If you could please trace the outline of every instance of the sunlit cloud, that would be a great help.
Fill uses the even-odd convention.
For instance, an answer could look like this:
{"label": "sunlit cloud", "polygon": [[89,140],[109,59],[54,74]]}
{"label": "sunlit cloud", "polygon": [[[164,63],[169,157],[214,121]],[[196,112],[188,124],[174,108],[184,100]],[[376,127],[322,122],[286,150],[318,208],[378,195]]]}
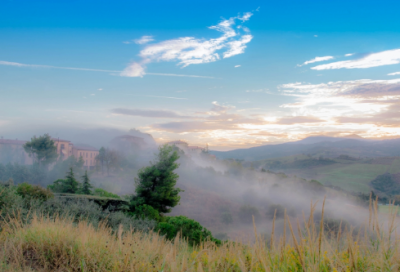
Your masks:
{"label": "sunlit cloud", "polygon": [[391,65],[400,63],[400,49],[396,49],[392,50],[389,50],[376,53],[369,54],[363,57],[357,59],[351,60],[341,61],[325,64],[320,65],[310,68],[316,70],[342,69],[358,69],[375,67],[387,65]]}
{"label": "sunlit cloud", "polygon": [[214,62],[223,58],[228,58],[239,54],[243,54],[246,48],[248,43],[252,40],[253,36],[249,34],[248,28],[243,31],[247,34],[239,33],[244,27],[233,29],[237,21],[243,23],[251,18],[252,13],[248,12],[242,16],[232,17],[223,21],[216,25],[208,28],[222,33],[222,36],[212,39],[202,39],[191,37],[184,37],[151,44],[146,46],[139,54],[142,60],[138,62],[131,63],[120,75],[131,77],[142,77],[145,73],[146,65],[153,62],[170,61],[176,61],[182,68],[190,65]]}
{"label": "sunlit cloud", "polygon": [[153,118],[170,118],[188,119],[193,119],[196,117],[187,116],[178,114],[178,113],[172,111],[162,110],[137,109],[117,108],[111,110],[112,113],[123,115],[134,116]]}

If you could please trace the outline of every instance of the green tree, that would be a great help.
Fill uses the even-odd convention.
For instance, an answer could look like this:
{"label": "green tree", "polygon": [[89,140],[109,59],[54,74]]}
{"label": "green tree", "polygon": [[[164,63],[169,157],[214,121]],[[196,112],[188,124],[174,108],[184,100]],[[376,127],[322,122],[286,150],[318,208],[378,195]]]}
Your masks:
{"label": "green tree", "polygon": [[180,166],[175,162],[180,158],[176,151],[174,151],[172,147],[168,145],[165,145],[159,148],[159,152],[157,156],[157,160],[150,165],[139,170],[138,176],[135,180],[136,188],[136,195],[132,198],[131,205],[131,210],[135,210],[135,207],[145,204],[150,206],[157,210],[160,213],[166,213],[170,212],[172,207],[176,206],[180,200],[179,192],[183,191],[179,188],[174,188],[179,177],[174,171]]}
{"label": "green tree", "polygon": [[73,169],[71,166],[69,172],[67,172],[67,175],[65,179],[65,187],[64,192],[66,193],[70,193],[74,194],[78,192],[79,184],[75,178],[74,174]]}
{"label": "green tree", "polygon": [[42,136],[36,137],[35,135],[30,141],[24,144],[24,150],[33,158],[34,162],[38,164],[46,167],[50,164],[56,161],[58,157],[57,150],[55,143],[51,138],[49,134],[45,134]]}
{"label": "green tree", "polygon": [[93,188],[91,184],[90,185],[90,180],[88,176],[87,170],[86,170],[84,175],[82,176],[83,180],[81,192],[82,193],[86,195],[90,195],[91,193],[91,188]]}

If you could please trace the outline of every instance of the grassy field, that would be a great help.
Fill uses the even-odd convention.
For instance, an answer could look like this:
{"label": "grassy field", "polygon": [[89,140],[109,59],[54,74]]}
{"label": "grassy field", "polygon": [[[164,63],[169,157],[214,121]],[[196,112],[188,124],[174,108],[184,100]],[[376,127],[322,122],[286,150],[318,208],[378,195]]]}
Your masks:
{"label": "grassy field", "polygon": [[[296,175],[303,178],[310,179],[315,179],[326,185],[331,185],[338,186],[345,190],[357,192],[369,193],[371,189],[370,186],[370,182],[378,176],[387,172],[393,174],[400,173],[400,158],[378,158],[376,159],[351,161],[347,160],[335,159],[336,163],[331,165],[312,167],[304,169],[292,169],[278,170],[286,173],[290,175]],[[288,157],[274,159],[280,161],[283,163],[288,163],[292,162],[296,156],[292,156]],[[260,167],[265,164],[267,160],[263,161],[253,163]],[[301,154],[297,159],[302,159],[307,158]]]}
{"label": "grassy field", "polygon": [[327,232],[323,227],[324,221],[316,225],[311,217],[300,224],[286,217],[284,228],[288,231],[281,237],[275,237],[273,229],[268,239],[259,235],[254,228],[254,243],[228,242],[218,246],[208,241],[193,248],[177,236],[174,241],[169,241],[152,232],[146,233],[119,230],[115,233],[103,226],[95,228],[83,221],[75,224],[68,220],[60,218],[35,217],[28,225],[16,220],[6,224],[0,221],[2,229],[0,236],[0,270],[13,272],[39,271],[43,272],[58,271],[84,272],[123,271],[226,271],[236,272],[243,271],[265,272],[324,271],[398,271],[400,267],[400,240],[394,233],[394,217],[389,217],[387,230],[383,228],[382,219],[377,213],[378,207],[374,204],[370,217],[370,224],[362,231],[363,235],[354,235],[339,226],[338,232]]}

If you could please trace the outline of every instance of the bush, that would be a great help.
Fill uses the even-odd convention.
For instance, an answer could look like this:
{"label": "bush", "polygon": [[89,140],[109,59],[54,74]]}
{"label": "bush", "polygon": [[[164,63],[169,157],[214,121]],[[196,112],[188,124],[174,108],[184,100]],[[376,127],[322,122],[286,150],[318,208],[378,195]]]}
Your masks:
{"label": "bush", "polygon": [[84,198],[72,199],[54,198],[45,202],[36,209],[43,214],[47,214],[51,217],[61,216],[62,217],[69,217],[75,222],[86,221],[94,226],[99,226],[100,222],[106,222],[107,225],[114,230],[118,229],[119,225],[122,224],[124,229],[128,230],[132,228],[136,230],[147,231],[155,228],[156,224],[154,221],[147,219],[136,219],[121,212],[112,212],[107,209],[103,211],[102,207],[94,202]]}
{"label": "bush", "polygon": [[54,197],[54,194],[49,190],[36,185],[31,185],[26,183],[22,183],[18,185],[16,189],[16,193],[25,199],[29,200],[36,199],[34,200],[45,201]]}
{"label": "bush", "polygon": [[159,212],[149,205],[144,204],[137,207],[135,207],[135,212],[134,210],[133,215],[137,218],[144,219],[146,218],[151,220],[160,221],[160,217]]}
{"label": "bush", "polygon": [[249,205],[244,205],[240,208],[239,213],[239,217],[242,222],[245,223],[249,224],[253,222],[253,215],[254,217],[255,222],[258,222],[261,218],[260,214],[257,208]]}
{"label": "bush", "polygon": [[165,221],[158,224],[156,230],[160,232],[161,235],[165,235],[166,238],[172,240],[180,233],[181,237],[185,238],[188,242],[188,243],[192,245],[196,245],[200,244],[200,242],[208,240],[215,242],[217,244],[221,244],[221,241],[213,237],[210,231],[203,227],[201,224],[194,220],[188,218],[184,216],[177,216],[175,217],[167,217]]}
{"label": "bush", "polygon": [[103,197],[116,198],[121,199],[121,197],[120,196],[107,191],[99,188],[96,188],[94,191],[93,195]]}

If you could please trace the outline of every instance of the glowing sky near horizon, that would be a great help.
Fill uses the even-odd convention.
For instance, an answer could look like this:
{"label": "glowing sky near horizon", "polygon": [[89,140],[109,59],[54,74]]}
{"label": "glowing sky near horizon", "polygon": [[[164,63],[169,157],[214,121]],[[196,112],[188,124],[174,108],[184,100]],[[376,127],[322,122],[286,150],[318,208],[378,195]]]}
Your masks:
{"label": "glowing sky near horizon", "polygon": [[240,2],[214,1],[170,1],[164,3],[160,1],[22,1],[3,1],[0,5],[0,133],[4,138],[14,138],[31,133],[51,133],[61,126],[83,131],[88,128],[115,128],[126,131],[133,128],[151,134],[159,142],[181,139],[197,145],[209,144],[211,148],[223,150],[298,140],[312,135],[343,136],[354,134],[367,138],[400,138],[400,23],[396,12],[400,7],[400,2],[384,1],[337,1],[333,4],[320,1],[244,1]]}

